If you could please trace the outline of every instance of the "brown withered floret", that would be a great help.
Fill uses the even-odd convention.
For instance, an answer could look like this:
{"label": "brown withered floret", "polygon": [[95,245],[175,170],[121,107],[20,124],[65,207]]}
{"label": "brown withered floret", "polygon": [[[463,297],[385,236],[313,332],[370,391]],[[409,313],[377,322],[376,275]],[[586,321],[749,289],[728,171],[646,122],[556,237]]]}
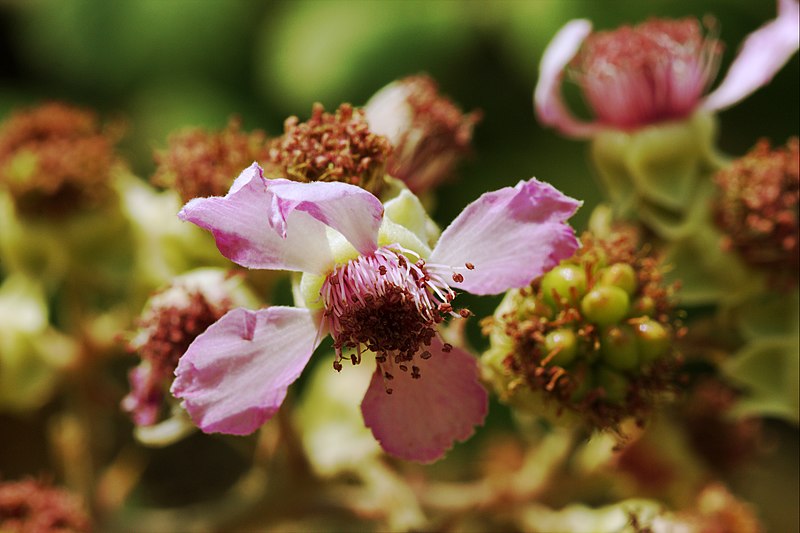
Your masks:
{"label": "brown withered floret", "polygon": [[90,111],[61,103],[53,102],[12,114],[0,127],[0,187],[7,189],[11,195],[19,212],[28,215],[59,215],[98,205],[108,198],[110,191],[109,179],[113,167],[118,161],[113,148],[121,136],[122,128],[120,124],[101,125],[95,114]]}
{"label": "brown withered floret", "polygon": [[155,185],[176,189],[185,203],[196,197],[224,196],[240,172],[254,162],[266,161],[268,154],[268,140],[266,134],[260,130],[249,132],[241,132],[241,120],[235,117],[230,119],[226,128],[218,132],[209,131],[202,128],[190,128],[170,135],[166,149],[158,151],[153,155],[158,166],[151,180]]}
{"label": "brown withered floret", "polygon": [[174,373],[180,358],[187,350],[190,344],[211,325],[224,315],[231,307],[230,302],[225,301],[215,304],[208,301],[200,291],[194,291],[187,294],[187,301],[178,305],[161,305],[151,308],[138,322],[138,327],[147,334],[142,338],[135,339],[128,347],[129,351],[137,353],[147,365],[141,365],[131,370],[129,377],[131,392],[123,401],[123,408],[130,413],[136,424],[140,426],[151,425],[157,422],[164,403],[166,391],[174,378]]}
{"label": "brown withered floret", "polygon": [[313,105],[311,118],[304,123],[294,116],[287,119],[284,125],[284,134],[270,144],[268,163],[264,173],[269,177],[282,177],[300,182],[337,181],[359,186],[377,195],[382,187],[387,156],[391,153],[391,145],[387,139],[370,131],[362,111],[347,104],[342,104],[335,113],[326,113],[322,105],[318,103]]}
{"label": "brown withered floret", "polygon": [[734,162],[715,176],[719,191],[715,206],[715,217],[718,225],[726,235],[722,247],[737,252],[747,264],[766,273],[775,285],[797,285],[800,266],[799,224],[798,207],[800,199],[800,141],[796,137],[789,140],[785,147],[771,149],[769,141],[761,140],[748,154]]}

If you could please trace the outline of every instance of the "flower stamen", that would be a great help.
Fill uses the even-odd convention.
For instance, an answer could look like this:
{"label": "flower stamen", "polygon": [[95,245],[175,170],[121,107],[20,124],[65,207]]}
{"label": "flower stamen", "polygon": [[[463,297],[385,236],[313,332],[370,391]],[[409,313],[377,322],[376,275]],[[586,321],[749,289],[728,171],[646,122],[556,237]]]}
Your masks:
{"label": "flower stamen", "polygon": [[[349,356],[354,365],[360,363],[363,349],[373,351],[385,385],[394,378],[395,368],[406,373],[411,369],[411,377],[418,380],[421,375],[420,367],[408,364],[418,355],[422,359],[429,359],[432,352],[425,350],[418,354],[422,346],[429,346],[437,331],[437,327],[447,316],[466,317],[472,315],[466,308],[455,312],[451,303],[456,294],[446,280],[450,277],[457,283],[463,281],[463,275],[454,272],[454,268],[425,262],[417,253],[396,244],[379,248],[373,255],[359,257],[345,264],[339,265],[327,276],[320,291],[325,310],[324,315],[333,338],[336,355],[334,369],[341,371],[342,351],[354,347],[357,353]],[[445,344],[446,352],[453,347]]]}

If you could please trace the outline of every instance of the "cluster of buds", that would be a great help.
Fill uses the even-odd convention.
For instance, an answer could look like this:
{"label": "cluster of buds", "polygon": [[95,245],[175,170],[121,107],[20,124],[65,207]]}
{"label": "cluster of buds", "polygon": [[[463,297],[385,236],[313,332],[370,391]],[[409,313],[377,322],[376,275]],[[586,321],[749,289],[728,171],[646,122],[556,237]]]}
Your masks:
{"label": "cluster of buds", "polygon": [[36,215],[59,215],[78,211],[83,207],[96,206],[110,196],[109,178],[113,167],[118,161],[114,153],[114,147],[121,135],[121,127],[117,124],[102,126],[92,112],[59,103],[48,103],[32,109],[15,113],[0,126],[0,190],[7,189],[13,199],[18,213]]}
{"label": "cluster of buds", "polygon": [[727,250],[735,250],[746,263],[757,270],[764,272],[777,284],[796,285],[800,260],[799,224],[798,207],[800,200],[800,141],[796,137],[789,140],[784,148],[771,149],[768,140],[762,140],[747,154],[716,174],[715,179],[719,191],[714,210],[716,222],[725,235],[722,246]]}
{"label": "cluster of buds", "polygon": [[241,119],[232,118],[225,129],[219,132],[212,132],[199,128],[192,128],[170,135],[166,149],[155,153],[155,160],[158,166],[152,180],[155,185],[171,188],[177,191],[185,203],[195,197],[221,196],[225,194],[239,172],[254,161],[266,161],[268,152],[268,143],[266,135],[262,130],[256,130],[249,133],[241,131]]}
{"label": "cluster of buds", "polygon": [[553,413],[559,416],[566,410],[574,412],[591,428],[617,429],[623,419],[630,417],[643,422],[658,398],[675,387],[679,359],[672,342],[683,333],[673,316],[674,286],[665,286],[658,259],[636,251],[638,236],[631,230],[621,229],[602,239],[586,232],[582,237],[583,247],[575,255],[533,282],[530,286],[509,292],[493,316],[484,321],[484,332],[490,336],[491,346],[482,359],[487,375],[502,399],[541,414]]}
{"label": "cluster of buds", "polygon": [[312,109],[312,115],[308,121],[302,122],[295,116],[289,117],[284,124],[284,134],[270,143],[265,173],[271,177],[281,177],[299,182],[334,181],[357,185],[379,196],[383,186],[386,160],[393,147],[386,138],[371,131],[362,111],[348,104],[342,104],[335,113],[326,113],[322,104],[316,103]]}

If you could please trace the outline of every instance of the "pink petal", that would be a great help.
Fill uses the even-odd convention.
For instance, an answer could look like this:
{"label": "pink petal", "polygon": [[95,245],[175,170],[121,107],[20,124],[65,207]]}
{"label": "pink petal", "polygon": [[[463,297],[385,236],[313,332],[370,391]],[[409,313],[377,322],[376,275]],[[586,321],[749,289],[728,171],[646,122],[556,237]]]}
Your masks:
{"label": "pink petal", "polygon": [[376,249],[377,235],[383,211],[381,204],[373,195],[357,187],[340,183],[297,183],[282,179],[265,179],[261,168],[255,162],[239,176],[225,197],[196,198],[187,203],[179,214],[180,218],[212,231],[222,255],[241,265],[250,268],[303,271],[324,274],[333,262],[325,228],[329,226],[341,232],[361,253],[368,253]]}
{"label": "pink petal", "polygon": [[573,116],[564,103],[561,91],[561,87],[564,70],[572,59],[577,53],[582,43],[591,32],[592,26],[590,21],[583,19],[577,19],[569,22],[557,33],[545,51],[540,62],[539,77],[534,95],[534,105],[540,122],[548,126],[553,126],[566,135],[582,138],[591,137],[599,128],[598,123],[582,121]]}
{"label": "pink petal", "polygon": [[532,179],[513,188],[509,187],[485,194],[471,204],[444,230],[428,262],[462,268],[467,263],[474,265],[474,269],[461,271],[465,280],[453,286],[475,294],[497,294],[512,288],[522,287],[573,254],[578,247],[578,242],[571,227],[564,222],[571,216],[582,203],[562,194],[551,185]]}
{"label": "pink petal", "polygon": [[256,430],[276,412],[284,400],[288,386],[298,378],[316,347],[318,323],[308,310],[289,307],[272,307],[252,312],[241,307],[230,311],[194,340],[179,362],[171,391],[174,396],[183,400],[183,405],[196,425],[206,433],[218,432],[237,435],[249,434]]}
{"label": "pink petal", "polygon": [[778,17],[750,34],[742,45],[738,55],[730,67],[726,76],[719,86],[704,99],[703,108],[711,110],[718,110],[726,108],[745,98],[770,81],[798,49],[800,41],[800,10],[797,0],[779,0]]}
{"label": "pink petal", "polygon": [[478,369],[476,359],[468,353],[455,347],[448,353],[442,352],[442,342],[435,338],[428,350],[433,355],[430,359],[422,360],[417,357],[414,364],[419,366],[421,375],[420,379],[412,379],[409,372],[403,372],[397,367],[392,373],[393,379],[386,384],[393,389],[392,394],[387,394],[381,372],[376,370],[361,406],[364,420],[385,451],[402,459],[427,463],[440,459],[456,441],[467,440],[474,432],[474,427],[482,424],[488,409],[488,395],[478,379]]}
{"label": "pink petal", "polygon": [[364,256],[377,250],[377,235],[383,216],[383,206],[375,196],[360,187],[338,182],[322,182],[300,183],[282,179],[272,180],[268,187],[273,197],[269,224],[285,238],[287,234],[287,221],[293,211],[306,213],[318,221],[337,230]]}

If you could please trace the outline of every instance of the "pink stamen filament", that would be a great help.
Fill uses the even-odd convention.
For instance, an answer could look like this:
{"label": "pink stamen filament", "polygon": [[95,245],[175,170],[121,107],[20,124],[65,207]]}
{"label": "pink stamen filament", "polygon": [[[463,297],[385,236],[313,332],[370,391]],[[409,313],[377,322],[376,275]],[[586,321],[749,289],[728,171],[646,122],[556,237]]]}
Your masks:
{"label": "pink stamen filament", "polygon": [[[338,372],[342,368],[343,350],[354,347],[357,354],[350,357],[352,364],[360,363],[364,348],[375,352],[377,362],[385,383],[394,378],[395,365],[403,372],[411,371],[412,379],[420,378],[420,367],[408,364],[423,345],[427,346],[437,333],[436,326],[444,320],[446,315],[457,317],[465,316],[464,310],[455,313],[451,304],[456,294],[449,284],[463,280],[463,276],[455,270],[471,270],[474,266],[456,267],[426,263],[418,254],[397,244],[380,247],[371,255],[361,256],[344,264],[337,265],[324,281],[320,293],[325,309],[326,322],[334,341],[336,355],[333,365]],[[430,352],[426,350],[419,356],[425,360],[430,357]],[[386,385],[387,393],[392,390]]]}

